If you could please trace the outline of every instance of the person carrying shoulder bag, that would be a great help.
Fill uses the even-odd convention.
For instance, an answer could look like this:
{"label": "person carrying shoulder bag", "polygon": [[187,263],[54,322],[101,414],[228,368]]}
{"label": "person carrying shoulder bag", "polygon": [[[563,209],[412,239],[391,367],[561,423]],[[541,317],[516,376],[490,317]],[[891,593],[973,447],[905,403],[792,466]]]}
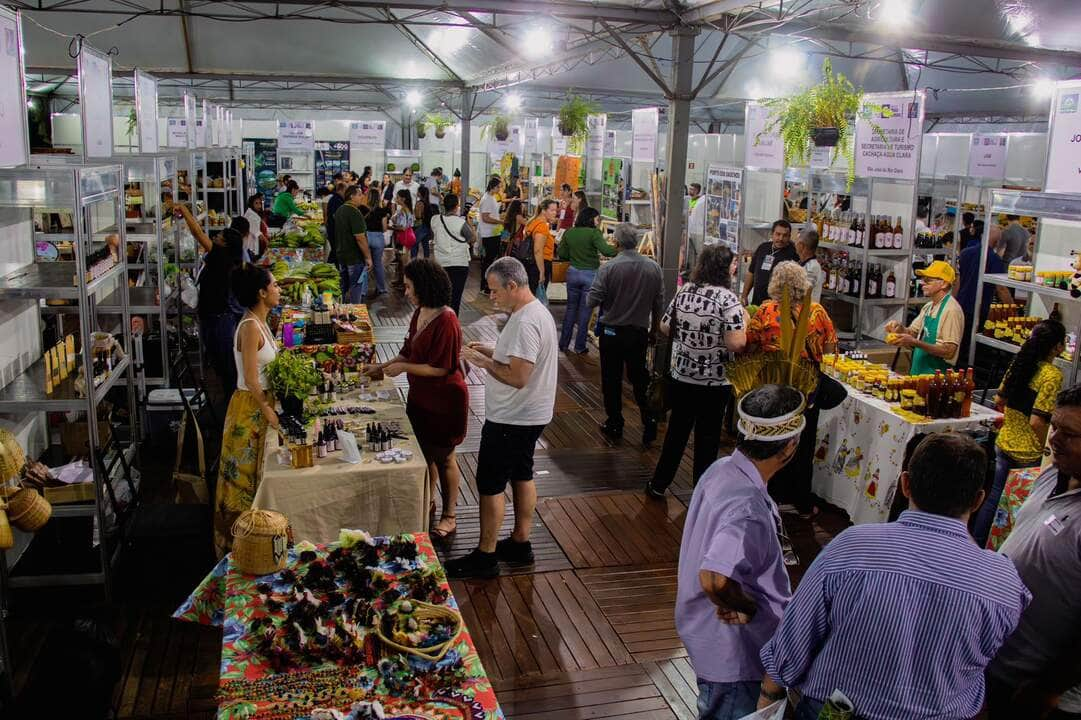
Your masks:
{"label": "person carrying shoulder bag", "polygon": [[446,194],[443,199],[443,213],[435,217],[431,222],[434,258],[446,271],[451,281],[452,288],[451,307],[457,316],[460,312],[461,300],[466,282],[468,278],[472,244],[476,241],[476,235],[466,219],[459,215],[459,198],[453,194]]}

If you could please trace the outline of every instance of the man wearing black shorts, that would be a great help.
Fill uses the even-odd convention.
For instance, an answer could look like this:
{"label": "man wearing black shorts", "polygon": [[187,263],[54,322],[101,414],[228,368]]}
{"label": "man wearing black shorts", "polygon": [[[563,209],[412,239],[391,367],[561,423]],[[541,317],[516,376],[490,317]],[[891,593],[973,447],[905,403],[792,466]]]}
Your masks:
{"label": "man wearing black shorts", "polygon": [[[533,553],[529,538],[536,501],[536,490],[533,480],[533,458],[535,446],[544,428],[552,419],[558,367],[558,339],[554,321],[549,311],[530,291],[526,270],[520,261],[509,256],[495,261],[486,273],[493,304],[511,313],[494,347],[472,342],[463,350],[463,359],[487,371],[485,390],[485,421],[482,432],[476,477],[481,507],[481,533],[479,546],[468,555],[445,563],[448,577],[496,577],[499,573],[498,562],[532,563]],[[511,536],[497,542],[504,516],[505,498],[503,494],[508,482],[512,483],[515,521]]]}

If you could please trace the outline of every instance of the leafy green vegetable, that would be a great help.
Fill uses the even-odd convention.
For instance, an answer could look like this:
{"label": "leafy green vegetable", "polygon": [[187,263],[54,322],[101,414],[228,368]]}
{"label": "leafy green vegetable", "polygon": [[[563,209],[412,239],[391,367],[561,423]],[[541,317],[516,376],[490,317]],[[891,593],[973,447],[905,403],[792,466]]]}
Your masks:
{"label": "leafy green vegetable", "polygon": [[267,379],[275,395],[279,397],[291,396],[303,399],[307,397],[322,380],[322,374],[313,367],[311,359],[307,355],[290,352],[281,352],[266,368]]}

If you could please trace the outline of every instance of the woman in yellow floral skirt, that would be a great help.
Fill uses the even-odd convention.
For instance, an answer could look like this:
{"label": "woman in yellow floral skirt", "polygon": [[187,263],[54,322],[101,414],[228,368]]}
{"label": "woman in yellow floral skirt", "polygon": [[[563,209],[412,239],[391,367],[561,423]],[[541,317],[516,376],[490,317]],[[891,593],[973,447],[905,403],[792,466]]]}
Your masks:
{"label": "woman in yellow floral skirt", "polygon": [[278,428],[279,422],[267,389],[266,367],[277,355],[276,341],[267,324],[268,311],[279,304],[280,291],[273,276],[268,270],[248,264],[236,270],[232,276],[233,294],[246,310],[236,329],[233,348],[238,378],[237,388],[230,399],[225,421],[215,505],[214,524],[215,549],[219,558],[230,552],[232,542],[231,527],[238,515],[250,508],[261,478],[266,434],[268,427]]}

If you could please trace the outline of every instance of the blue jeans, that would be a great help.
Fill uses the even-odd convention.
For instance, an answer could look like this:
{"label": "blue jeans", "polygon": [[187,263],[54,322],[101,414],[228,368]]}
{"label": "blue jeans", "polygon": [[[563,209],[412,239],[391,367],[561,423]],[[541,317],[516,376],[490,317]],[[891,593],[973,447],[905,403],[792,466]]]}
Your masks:
{"label": "blue jeans", "polygon": [[415,245],[410,249],[411,258],[416,258],[422,248],[423,249],[425,258],[430,257],[430,240],[432,236],[432,230],[423,226],[418,226],[414,228],[417,241]]}
{"label": "blue jeans", "polygon": [[567,304],[562,326],[559,342],[559,347],[565,350],[569,347],[576,324],[578,328],[574,351],[581,353],[586,351],[589,328],[588,327],[591,310],[587,302],[588,294],[596,274],[595,270],[581,270],[573,267],[568,268],[567,277]]}
{"label": "blue jeans", "polygon": [[367,233],[367,239],[373,262],[373,271],[376,288],[380,293],[387,293],[385,274],[385,269],[383,263],[383,257],[385,246],[385,236],[383,231],[372,231]]}
{"label": "blue jeans", "polygon": [[367,293],[367,285],[368,281],[366,265],[362,263],[355,265],[351,265],[347,267],[348,279],[348,284],[343,293],[350,303],[355,304],[360,304],[365,302]]}
{"label": "blue jeans", "polygon": [[1002,494],[1010,470],[1016,468],[1023,467],[1028,464],[1017,462],[997,447],[995,451],[996,456],[995,471],[992,485],[973,522],[973,536],[980,548],[986,546],[988,536],[997,512],[999,500]]}
{"label": "blue jeans", "polygon": [[737,720],[756,711],[757,702],[761,685],[759,681],[725,683],[704,681],[699,678],[697,707],[699,720]]}

